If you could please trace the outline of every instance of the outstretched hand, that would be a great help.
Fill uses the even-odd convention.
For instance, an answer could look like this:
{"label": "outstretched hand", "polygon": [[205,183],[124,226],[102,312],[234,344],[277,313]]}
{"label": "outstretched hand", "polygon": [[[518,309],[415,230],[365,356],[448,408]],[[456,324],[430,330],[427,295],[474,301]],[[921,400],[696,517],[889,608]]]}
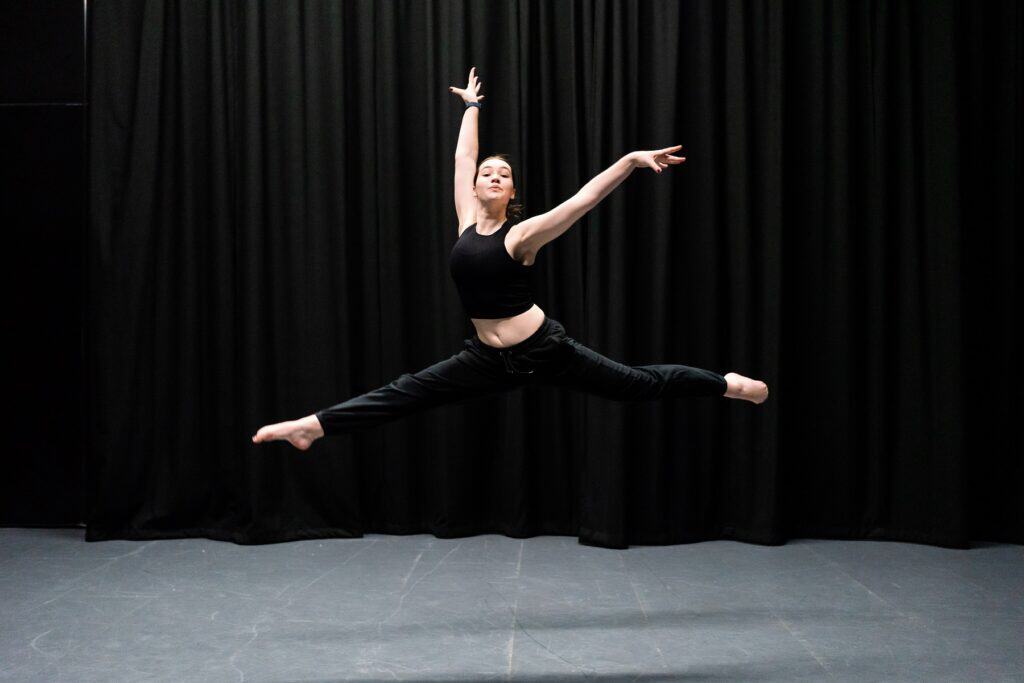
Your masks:
{"label": "outstretched hand", "polygon": [[477,96],[481,85],[475,74],[475,66],[470,69],[468,82],[466,88],[458,88],[453,86],[449,88],[450,92],[455,93],[462,97],[465,102],[478,102],[486,96]]}
{"label": "outstretched hand", "polygon": [[687,158],[684,156],[679,157],[669,154],[669,152],[678,151],[682,146],[681,144],[671,147],[658,150],[638,151],[633,152],[629,155],[636,167],[650,167],[659,173],[668,166],[682,163]]}

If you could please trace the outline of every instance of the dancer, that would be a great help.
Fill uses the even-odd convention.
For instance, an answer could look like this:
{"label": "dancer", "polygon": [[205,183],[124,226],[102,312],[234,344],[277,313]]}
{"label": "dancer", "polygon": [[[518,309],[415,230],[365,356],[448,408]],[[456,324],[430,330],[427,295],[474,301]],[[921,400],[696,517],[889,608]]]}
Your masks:
{"label": "dancer", "polygon": [[731,372],[723,376],[708,370],[676,364],[626,366],[595,352],[568,336],[560,321],[551,318],[532,300],[531,271],[539,249],[568,230],[637,168],[648,167],[659,173],[686,160],[674,154],[682,145],[656,150],[631,152],[585,184],[574,196],[546,213],[516,222],[521,207],[511,203],[516,193],[513,169],[503,155],[489,156],[477,167],[477,130],[482,103],[481,84],[472,67],[466,88],[448,89],[466,102],[455,157],[455,204],[459,222],[458,237],[449,258],[450,271],[464,307],[477,333],[463,342],[463,350],[415,373],[403,373],[391,383],[299,419],[262,426],[251,439],[255,443],[284,439],[304,451],[319,437],[356,432],[445,404],[456,404],[529,385],[556,386],[627,402],[682,397],[722,396],[760,404],[769,396],[766,383]]}

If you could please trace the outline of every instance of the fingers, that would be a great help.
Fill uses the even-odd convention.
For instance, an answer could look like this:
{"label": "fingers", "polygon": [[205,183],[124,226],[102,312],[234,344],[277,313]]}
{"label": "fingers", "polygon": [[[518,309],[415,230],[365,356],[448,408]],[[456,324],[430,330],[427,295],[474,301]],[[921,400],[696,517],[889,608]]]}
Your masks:
{"label": "fingers", "polygon": [[[481,85],[478,78],[475,75],[476,66],[472,66],[469,72],[466,88],[459,88],[452,86],[449,87],[449,92],[459,94],[460,96],[464,95],[467,91],[471,91],[474,95],[479,92]],[[483,97],[479,97],[478,99],[483,99]]]}
{"label": "fingers", "polygon": [[670,151],[678,151],[682,146],[682,144],[660,150],[640,151],[632,152],[631,156],[636,167],[647,167],[659,173],[670,165],[676,165],[682,163],[686,160],[686,156],[677,156],[667,153]]}
{"label": "fingers", "polygon": [[678,157],[670,155],[652,154],[645,159],[644,165],[653,169],[655,172],[660,173],[670,165],[675,165],[684,162],[687,157]]}

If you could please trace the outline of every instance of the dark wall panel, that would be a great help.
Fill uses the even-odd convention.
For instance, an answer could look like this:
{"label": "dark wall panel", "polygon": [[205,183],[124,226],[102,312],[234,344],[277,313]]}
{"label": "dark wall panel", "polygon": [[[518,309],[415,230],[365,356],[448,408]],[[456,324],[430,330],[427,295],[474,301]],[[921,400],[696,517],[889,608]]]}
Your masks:
{"label": "dark wall panel", "polygon": [[3,301],[6,328],[4,357],[5,421],[4,475],[0,479],[0,525],[62,525],[83,523],[82,312],[83,308],[82,239],[85,216],[85,64],[82,2],[0,2],[0,225],[4,230]]}
{"label": "dark wall panel", "polygon": [[83,24],[84,0],[0,0],[0,103],[82,102],[84,98],[84,81],[85,65],[83,55],[84,35]]}

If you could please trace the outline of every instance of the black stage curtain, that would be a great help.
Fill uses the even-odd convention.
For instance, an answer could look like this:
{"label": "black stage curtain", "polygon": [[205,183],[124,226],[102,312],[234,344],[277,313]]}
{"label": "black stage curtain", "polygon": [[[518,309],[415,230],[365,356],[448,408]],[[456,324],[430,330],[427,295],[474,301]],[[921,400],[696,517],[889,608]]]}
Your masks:
{"label": "black stage curtain", "polygon": [[[1024,467],[1009,428],[1022,422],[1013,359],[1019,343],[1012,326],[1021,307],[1015,232],[1021,183],[1021,3],[959,2],[154,2],[100,0],[91,12],[90,221],[87,237],[89,485],[87,540],[200,536],[249,543],[381,533],[576,535],[581,543],[612,547],[724,538],[775,545],[791,537],[874,538],[964,547],[972,540],[1024,542]],[[463,85],[473,64],[483,81],[480,154],[510,153],[528,216],[550,209],[628,151],[681,144],[688,161],[661,175],[642,168],[540,255],[538,304],[580,342],[627,364],[674,362],[765,379],[772,395],[763,406],[717,398],[625,404],[537,387],[469,405],[447,406],[369,431],[320,441],[303,453],[282,442],[254,447],[249,438],[262,424],[297,418],[455,354],[472,331],[446,267],[458,228],[452,198],[453,154],[464,107],[447,86]]]}

